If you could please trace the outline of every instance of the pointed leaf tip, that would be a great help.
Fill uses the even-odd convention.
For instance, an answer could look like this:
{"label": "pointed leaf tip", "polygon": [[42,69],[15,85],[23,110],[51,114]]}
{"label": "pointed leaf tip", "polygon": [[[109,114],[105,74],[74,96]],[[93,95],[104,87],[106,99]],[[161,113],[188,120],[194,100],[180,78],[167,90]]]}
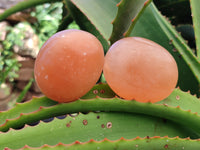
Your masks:
{"label": "pointed leaf tip", "polygon": [[[147,2],[145,6],[145,4],[146,0],[142,0],[138,1],[134,0],[125,1],[127,0],[122,0],[117,4],[118,10],[117,15],[113,22],[113,30],[111,35],[109,39],[111,41],[111,45],[112,44],[116,41],[124,37],[127,33],[126,31],[130,28],[133,19],[136,20],[138,20],[133,18],[138,18],[138,17],[141,13],[144,8],[148,3]],[[130,30],[131,30],[134,28],[132,27]]]}
{"label": "pointed leaf tip", "polygon": [[127,140],[123,137],[121,137],[120,140],[125,141],[123,140]]}
{"label": "pointed leaf tip", "polygon": [[152,0],[148,0],[144,2],[144,6],[148,5],[151,1]]}
{"label": "pointed leaf tip", "polygon": [[81,144],[81,142],[79,141],[75,141],[74,144]]}
{"label": "pointed leaf tip", "polygon": [[64,144],[60,142],[56,145],[59,146],[63,146]]}

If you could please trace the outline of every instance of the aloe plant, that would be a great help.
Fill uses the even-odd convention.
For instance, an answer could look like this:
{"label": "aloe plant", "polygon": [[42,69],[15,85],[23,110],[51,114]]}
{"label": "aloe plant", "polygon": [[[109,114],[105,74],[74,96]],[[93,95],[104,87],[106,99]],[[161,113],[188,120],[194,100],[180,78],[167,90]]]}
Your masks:
{"label": "aloe plant", "polygon": [[[119,98],[115,94],[106,83],[97,84],[84,96],[74,102],[66,103],[58,103],[46,97],[34,98],[28,102],[22,103],[18,103],[11,109],[6,111],[0,112],[0,149],[69,149],[73,150],[84,149],[148,149],[198,149],[200,146],[199,140],[200,136],[200,71],[200,54],[199,43],[200,33],[199,35],[200,23],[198,17],[200,10],[197,8],[200,0],[190,0],[194,28],[196,40],[196,53],[194,53],[187,43],[170,23],[167,18],[162,15],[151,0],[107,0],[103,1],[95,0],[60,0],[63,4],[63,19],[57,30],[65,29],[74,19],[81,29],[92,33],[100,40],[103,45],[105,53],[114,42],[124,37],[131,36],[138,36],[147,38],[158,43],[167,49],[173,56],[178,64],[179,72],[179,78],[177,87],[168,98],[156,103],[140,103],[133,100],[129,101]],[[15,12],[44,3],[51,2],[56,2],[49,0],[29,0],[20,3],[6,11],[0,15],[0,20],[4,20],[8,16]],[[101,81],[105,81],[102,74]]]}

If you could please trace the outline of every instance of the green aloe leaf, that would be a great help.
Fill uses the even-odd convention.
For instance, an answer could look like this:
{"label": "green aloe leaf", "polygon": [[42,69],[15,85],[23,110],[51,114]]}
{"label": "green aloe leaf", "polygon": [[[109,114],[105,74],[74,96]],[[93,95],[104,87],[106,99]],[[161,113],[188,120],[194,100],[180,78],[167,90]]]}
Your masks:
{"label": "green aloe leaf", "polygon": [[122,138],[119,140],[113,141],[106,139],[105,139],[100,142],[94,141],[92,138],[91,140],[87,142],[81,143],[77,141],[73,143],[68,145],[60,143],[54,146],[50,146],[46,145],[39,148],[33,148],[26,146],[21,150],[33,150],[31,149],[38,150],[48,149],[55,150],[65,150],[63,149],[72,150],[86,150],[90,149],[94,150],[98,149],[111,150],[126,150],[124,149],[131,150],[164,150],[168,149],[172,150],[176,150],[180,149],[185,150],[194,150],[198,149],[200,145],[200,141],[198,140],[191,140],[188,138],[182,139],[178,137],[173,138],[163,137],[156,136],[156,137],[149,138],[149,137],[144,138],[140,138],[138,137],[134,139],[129,140]]}
{"label": "green aloe leaf", "polygon": [[[104,48],[105,52],[108,50],[109,46],[109,44],[108,39],[112,31],[112,27],[111,23],[115,16],[117,9],[117,7],[115,6],[117,2],[113,1],[104,1],[102,4],[102,1],[94,0],[83,0],[85,1],[79,0],[65,0],[64,2],[69,11],[69,12],[73,18],[80,27],[80,28],[89,32],[95,35],[101,42]],[[103,18],[101,19],[98,18]]]}
{"label": "green aloe leaf", "polygon": [[108,40],[111,34],[112,30],[112,25],[111,23],[114,19],[117,13],[117,5],[116,7],[117,1],[111,0],[104,0],[103,2],[98,0],[83,0],[85,1],[79,0],[71,0],[72,3],[81,11],[96,28],[102,35],[106,40]]}
{"label": "green aloe leaf", "polygon": [[2,124],[6,122],[6,120],[11,119],[12,119],[16,118],[20,116],[20,114],[24,113],[28,113],[36,111],[41,107],[47,107],[52,106],[57,104],[57,102],[51,100],[46,97],[42,97],[38,98],[34,97],[32,100],[25,103],[18,103],[12,108],[6,111],[1,111],[0,114],[0,124]]}
{"label": "green aloe leaf", "polygon": [[[0,125],[0,130],[5,132],[11,128],[20,128],[25,124],[29,124],[41,120],[53,117],[70,113],[84,112],[97,111],[108,111],[121,112],[136,113],[154,116],[157,117],[165,118],[183,125],[188,127],[194,130],[200,134],[200,129],[199,125],[200,121],[200,113],[199,109],[200,103],[199,99],[193,96],[188,93],[183,92],[177,89],[169,97],[159,104],[145,103],[140,103],[135,101],[131,101],[125,100],[118,98],[100,98],[88,99],[86,100],[84,99],[69,103],[63,103],[48,107],[41,107],[37,110],[32,112],[26,113],[21,113],[18,107],[16,106],[17,110],[13,107],[12,112],[13,114],[16,110],[16,113],[21,115],[16,118],[14,118],[3,121],[4,123]],[[7,111],[4,115],[9,115],[11,111]],[[25,102],[23,106],[25,108],[26,104]]]}
{"label": "green aloe leaf", "polygon": [[199,11],[200,1],[198,0],[192,0],[190,1],[191,7],[193,20],[193,24],[195,33],[196,43],[197,54],[199,62],[200,62],[200,9]]}
{"label": "green aloe leaf", "polygon": [[131,29],[129,31],[130,33],[133,28],[136,21],[140,15],[142,11],[151,1],[152,0],[121,0],[120,3],[117,4],[118,8],[118,12],[116,17],[114,21],[113,22],[113,27],[112,34],[110,38],[111,43],[113,43],[118,40],[124,37],[125,32],[127,31],[130,26],[131,26]]}
{"label": "green aloe leaf", "polygon": [[[90,32],[97,36],[100,40],[104,46],[106,52],[109,46],[108,39],[109,41],[111,35],[111,44],[112,43],[118,39],[121,38],[123,33],[126,32],[130,25],[133,24],[131,29],[132,29],[136,21],[143,10],[150,2],[151,0],[145,1],[147,0],[133,0],[129,1],[123,0],[118,5],[116,4],[120,1],[119,0],[113,1],[106,1],[102,2],[97,0],[87,0],[83,1],[79,0],[66,0],[66,4],[69,9],[70,10],[72,15],[81,28]],[[113,29],[112,23],[114,19],[114,27]],[[128,6],[128,9],[123,6]],[[116,18],[116,16],[118,10],[118,14]],[[132,23],[132,19],[134,20],[133,23]],[[99,18],[103,18],[104,19],[99,19]],[[127,9],[122,9],[125,8]],[[107,40],[107,45],[106,43]]]}
{"label": "green aloe leaf", "polygon": [[9,16],[15,13],[29,8],[34,7],[38,5],[45,4],[43,3],[57,2],[62,0],[26,0],[21,2],[20,2],[14,6],[6,10],[1,14],[0,15],[0,21],[4,20],[5,19]]}
{"label": "green aloe leaf", "polygon": [[184,127],[173,123],[169,121],[161,119],[148,116],[134,114],[122,113],[109,113],[103,112],[99,113],[80,114],[75,117],[68,116],[63,119],[58,119],[56,118],[52,121],[48,123],[41,122],[35,126],[26,126],[21,130],[11,130],[6,133],[0,133],[0,149],[4,149],[6,147],[13,149],[21,148],[26,145],[33,147],[37,147],[41,146],[45,144],[51,145],[55,145],[61,142],[65,144],[71,144],[77,140],[81,142],[86,142],[92,139],[99,141],[105,138],[112,140],[116,140],[122,137],[129,139],[136,138],[137,136],[144,137],[163,136],[167,135],[170,137],[174,137],[178,135],[181,137],[196,136],[191,131]]}
{"label": "green aloe leaf", "polygon": [[[46,97],[36,98],[35,96],[32,100],[24,103],[17,103],[16,106],[9,110],[0,112],[0,124],[4,124],[6,121],[7,120],[11,120],[17,118],[21,115],[23,114],[27,114],[32,112],[36,112],[43,107],[49,107],[58,104],[57,102],[51,100]],[[115,94],[110,88],[107,84],[101,83],[99,84],[94,86],[87,94],[82,97],[82,99],[89,99],[98,97],[111,98],[115,96]],[[53,115],[52,117],[54,117]]]}

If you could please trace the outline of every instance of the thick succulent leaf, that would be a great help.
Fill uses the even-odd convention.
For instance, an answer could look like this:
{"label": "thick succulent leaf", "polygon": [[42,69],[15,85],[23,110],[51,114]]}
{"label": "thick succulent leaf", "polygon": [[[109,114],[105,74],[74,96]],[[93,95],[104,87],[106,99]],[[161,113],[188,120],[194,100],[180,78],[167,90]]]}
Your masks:
{"label": "thick succulent leaf", "polygon": [[75,117],[68,116],[63,119],[58,119],[56,118],[52,121],[48,123],[41,122],[37,125],[32,127],[30,126],[26,126],[20,130],[11,130],[6,133],[0,133],[0,149],[7,147],[13,149],[17,149],[22,147],[26,145],[33,147],[37,147],[41,146],[45,144],[51,145],[55,145],[61,142],[65,144],[71,144],[77,140],[81,142],[86,142],[92,139],[99,141],[105,138],[112,140],[116,140],[122,137],[129,139],[136,138],[137,136],[142,137],[164,136],[167,135],[170,137],[174,137],[178,135],[181,137],[186,137],[191,136],[191,132],[185,128],[179,125],[173,123],[169,121],[161,119],[148,116],[134,114],[122,113],[113,113],[103,112],[99,113],[80,114]]}
{"label": "thick succulent leaf", "polygon": [[188,92],[183,92],[179,89],[175,89],[171,94],[170,96],[169,96],[165,99],[161,101],[156,103],[157,104],[163,104],[167,106],[179,107],[184,110],[186,111],[189,110],[194,113],[198,113],[199,116],[200,114],[200,99],[198,99],[195,95],[193,96]]}
{"label": "thick succulent leaf", "polygon": [[200,5],[200,1],[198,0],[190,0],[191,7],[193,20],[193,24],[195,33],[196,43],[197,54],[199,62],[200,62],[200,11],[199,7]]}
{"label": "thick succulent leaf", "polygon": [[113,27],[112,34],[110,38],[111,43],[113,43],[118,40],[124,37],[125,32],[126,32],[131,25],[132,23],[132,27],[130,30],[132,29],[137,19],[146,6],[152,1],[150,0],[121,0],[120,3],[117,4],[118,10],[117,15],[113,22]]}
{"label": "thick succulent leaf", "polygon": [[190,49],[182,38],[176,31],[168,21],[167,23],[167,19],[162,16],[155,7],[152,2],[145,10],[137,22],[132,33],[131,32],[131,36],[139,36],[147,38],[152,40],[156,42],[166,48],[174,57],[177,63],[179,70],[179,76],[178,87],[179,85],[182,90],[189,90],[193,93],[197,94],[198,96],[200,93],[199,89],[200,79],[200,64],[197,59],[197,57],[193,54],[191,49]]}
{"label": "thick succulent leaf", "polygon": [[182,139],[178,137],[173,138],[156,136],[151,138],[149,137],[141,138],[139,137],[129,140],[122,138],[118,140],[114,141],[109,140],[105,139],[100,142],[92,139],[90,141],[82,143],[78,141],[75,142],[71,144],[66,144],[60,143],[54,146],[51,146],[45,145],[39,148],[33,148],[26,146],[21,150],[41,150],[45,149],[58,150],[64,149],[71,150],[87,150],[89,149],[94,150],[98,149],[109,150],[147,150],[164,150],[168,149],[173,150],[194,150],[199,149],[200,144],[200,140],[192,140],[188,138]]}
{"label": "thick succulent leaf", "polygon": [[6,120],[16,118],[20,116],[20,114],[33,112],[38,110],[41,107],[47,107],[52,106],[57,104],[57,102],[51,100],[46,97],[36,98],[35,96],[32,100],[25,103],[17,103],[13,108],[6,111],[1,111],[0,114],[0,124],[2,124],[6,122]]}
{"label": "thick succulent leaf", "polygon": [[[135,101],[131,101],[125,100],[118,98],[97,98],[84,100],[78,100],[74,102],[68,103],[62,103],[54,106],[46,107],[40,107],[37,111],[26,113],[21,113],[17,118],[7,119],[0,127],[0,131],[6,131],[10,128],[21,128],[24,124],[28,124],[56,116],[63,115],[70,113],[84,112],[97,111],[108,111],[121,112],[136,113],[149,115],[162,118],[168,119],[188,127],[196,131],[196,133],[200,134],[200,126],[199,128],[200,120],[200,113],[199,109],[200,105],[200,101],[195,96],[191,96],[189,93],[185,93],[177,89],[173,93],[173,95],[164,100],[163,104],[141,103]],[[7,114],[8,116],[10,112],[8,110]],[[15,110],[13,107],[13,113]],[[188,100],[190,102],[188,105]]]}
{"label": "thick succulent leaf", "polygon": [[46,3],[54,2],[63,1],[61,0],[25,0],[21,2],[20,2],[14,6],[6,10],[1,14],[0,15],[0,21],[4,20],[5,19],[9,16],[15,13],[29,8],[34,7],[38,5],[40,5]]}
{"label": "thick succulent leaf", "polygon": [[[148,4],[152,0],[133,0],[129,1],[123,0],[117,5],[118,1],[120,0],[116,0],[104,1],[102,4],[102,1],[94,0],[83,0],[85,1],[77,0],[71,0],[71,4],[66,0],[68,2],[68,6],[75,19],[81,28],[95,34],[98,38],[102,40],[102,37],[108,41],[111,37],[111,43],[122,37],[123,34],[129,27],[132,22],[132,18],[133,19],[135,23],[137,19],[143,10]],[[112,23],[114,19],[114,32],[113,30]],[[103,49],[108,49],[109,46],[106,46],[107,47]],[[118,10],[118,14],[116,18],[116,16]],[[105,42],[102,42],[103,44],[104,46]],[[99,19],[99,18],[103,18],[104,19]],[[79,14],[78,16],[75,14]],[[111,32],[113,35],[111,36]]]}
{"label": "thick succulent leaf", "polygon": [[66,0],[64,1],[67,7],[73,18],[80,27],[80,28],[89,32],[95,35],[101,42],[103,46],[105,51],[107,51],[109,47],[109,44],[108,39],[112,31],[112,27],[111,23],[114,18],[116,14],[117,8],[116,6],[117,2],[112,0],[105,0],[102,4],[102,1],[96,0],[83,0],[85,1],[79,0]]}
{"label": "thick succulent leaf", "polygon": [[[47,107],[52,106],[58,104],[57,102],[51,100],[46,97],[36,98],[35,96],[32,100],[24,103],[17,103],[15,107],[9,110],[5,111],[1,111],[0,114],[0,124],[4,124],[6,121],[7,120],[11,120],[20,116],[20,115],[29,113],[34,112],[43,107]],[[107,84],[101,83],[96,85],[89,91],[89,92],[82,97],[82,99],[89,99],[94,98],[98,96],[106,98],[111,98],[115,96],[115,94],[110,88]],[[52,117],[54,117],[53,115]]]}
{"label": "thick succulent leaf", "polygon": [[103,2],[98,0],[71,0],[72,3],[84,13],[84,14],[91,22],[103,36],[104,38],[108,40],[110,36],[112,31],[112,27],[111,23],[114,18],[115,17],[117,12],[117,8],[116,6],[117,2],[113,0],[104,0]]}

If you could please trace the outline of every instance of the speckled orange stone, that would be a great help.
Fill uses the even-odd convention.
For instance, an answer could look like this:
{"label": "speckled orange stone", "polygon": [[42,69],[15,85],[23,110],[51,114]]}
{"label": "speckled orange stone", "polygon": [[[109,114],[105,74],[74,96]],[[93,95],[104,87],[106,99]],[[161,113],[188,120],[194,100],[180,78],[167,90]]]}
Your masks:
{"label": "speckled orange stone", "polygon": [[142,38],[138,37],[127,37],[116,42],[112,45],[106,55],[105,60],[104,66],[103,70],[106,81],[116,94],[125,99],[129,100],[133,99],[140,102],[152,102],[152,103],[160,101],[169,96],[175,87],[177,83],[178,77],[178,70],[176,62],[172,56],[167,50],[156,43],[147,39]]}
{"label": "speckled orange stone", "polygon": [[104,53],[103,48],[101,44],[97,38],[91,34],[81,30],[71,29],[69,30],[65,30],[57,33],[48,39],[42,47],[36,59],[34,71],[35,78],[38,85],[42,92],[48,97],[56,101],[61,102],[68,102],[73,101],[79,98],[88,92],[95,84],[99,78],[103,68],[104,60]]}

